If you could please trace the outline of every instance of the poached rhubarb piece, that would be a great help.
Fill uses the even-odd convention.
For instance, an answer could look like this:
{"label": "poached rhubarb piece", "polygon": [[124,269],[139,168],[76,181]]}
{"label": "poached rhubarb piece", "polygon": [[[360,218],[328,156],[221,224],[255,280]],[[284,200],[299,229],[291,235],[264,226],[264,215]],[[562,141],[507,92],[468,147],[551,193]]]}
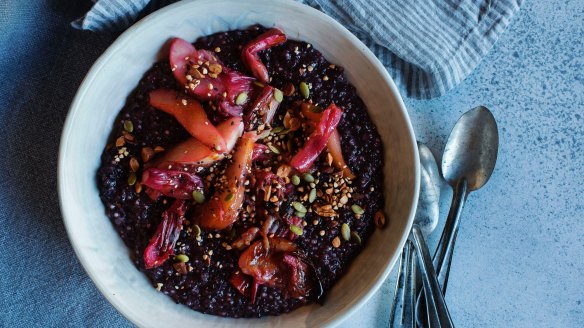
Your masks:
{"label": "poached rhubarb piece", "polygon": [[173,198],[186,200],[192,198],[192,192],[196,190],[202,190],[204,186],[200,177],[194,174],[178,170],[165,170],[151,167],[145,170],[142,175],[142,184],[160,193]]}
{"label": "poached rhubarb piece", "polygon": [[281,102],[275,98],[276,89],[270,86],[264,86],[259,95],[256,99],[246,116],[246,130],[250,130],[254,129],[257,125],[271,123],[278,108]]}
{"label": "poached rhubarb piece", "polygon": [[315,129],[308,138],[308,140],[299,151],[292,159],[290,163],[292,167],[296,168],[299,172],[307,172],[311,167],[322,151],[326,146],[331,135],[335,130],[342,117],[342,112],[335,104],[331,104],[323,113]]}
{"label": "poached rhubarb piece", "polygon": [[282,266],[282,253],[288,252],[289,253],[296,251],[297,247],[294,243],[286,239],[277,237],[273,238],[269,238],[268,249],[263,241],[256,241],[243,252],[240,257],[238,264],[243,274],[250,276],[252,281],[249,295],[252,305],[255,301],[258,285],[265,285],[273,287],[285,287],[287,283]]}
{"label": "poached rhubarb piece", "polygon": [[219,152],[224,151],[226,147],[224,139],[216,128],[209,120],[204,110],[199,102],[176,91],[167,89],[154,90],[150,94],[150,104],[154,107],[167,113],[175,117],[180,124],[195,138],[205,145],[214,149]]}
{"label": "poached rhubarb piece", "polygon": [[[333,159],[333,165],[339,169],[343,172],[344,176],[350,179],[354,179],[355,176],[346,163],[344,159],[341,146],[341,142],[340,135],[337,129],[335,129],[329,138],[327,145],[327,149],[331,155]],[[303,115],[307,118],[314,124],[318,124],[322,116],[322,114],[317,107],[312,104],[308,103],[302,103],[301,107],[301,111]]]}
{"label": "poached rhubarb piece", "polygon": [[265,50],[277,45],[284,43],[287,39],[285,34],[280,30],[276,28],[273,28],[262,34],[248,43],[242,50],[242,61],[257,79],[264,83],[269,83],[269,75],[267,69],[258,56],[259,51]]}
{"label": "poached rhubarb piece", "polygon": [[225,67],[222,62],[218,59],[214,53],[206,50],[198,50],[190,43],[180,38],[176,38],[171,42],[170,51],[170,66],[177,81],[181,84],[193,95],[198,99],[202,101],[213,100],[222,111],[225,116],[241,116],[243,111],[243,107],[249,103],[253,88],[252,84],[255,79],[247,76],[237,71]]}
{"label": "poached rhubarb piece", "polygon": [[207,203],[205,203],[204,208],[200,211],[199,220],[200,226],[207,229],[220,230],[227,228],[237,220],[240,212],[244,196],[244,182],[251,167],[254,146],[257,136],[251,132],[245,132],[240,140],[233,156],[233,161],[227,168],[225,174],[226,182],[222,189],[217,191]]}
{"label": "poached rhubarb piece", "polygon": [[170,256],[174,254],[174,248],[182,230],[183,226],[184,216],[187,207],[185,201],[179,199],[174,201],[173,205],[162,214],[162,221],[158,226],[155,233],[150,240],[144,252],[144,261],[146,270],[159,266],[165,262]]}
{"label": "poached rhubarb piece", "polygon": [[223,159],[225,155],[231,152],[243,132],[243,120],[239,117],[233,117],[221,123],[217,126],[217,130],[224,139],[226,148],[224,152],[217,152],[205,145],[195,138],[191,138],[177,145],[164,154],[157,166],[163,168],[169,165],[177,164],[199,166],[207,167],[214,163]]}

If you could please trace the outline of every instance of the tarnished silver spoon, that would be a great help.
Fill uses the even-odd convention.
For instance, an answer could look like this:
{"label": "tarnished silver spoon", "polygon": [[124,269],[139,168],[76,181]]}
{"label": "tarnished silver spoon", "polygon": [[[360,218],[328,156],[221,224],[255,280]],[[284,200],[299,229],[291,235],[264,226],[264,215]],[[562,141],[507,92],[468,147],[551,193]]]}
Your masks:
{"label": "tarnished silver spoon", "polygon": [[[479,189],[487,183],[495,167],[499,143],[497,125],[493,115],[485,106],[479,106],[467,112],[458,120],[453,129],[446,144],[442,160],[442,173],[445,179],[453,188],[453,199],[441,238],[433,260],[434,265],[442,291],[445,295],[452,257],[461,217],[462,210],[467,197],[470,192]],[[419,297],[417,306],[418,320],[424,322],[425,318],[424,314],[423,297]]]}
{"label": "tarnished silver spoon", "polygon": [[[427,146],[422,143],[418,142],[418,146],[421,168],[421,182],[419,199],[414,222],[417,224],[425,238],[434,231],[438,222],[439,216],[440,184],[440,176],[436,160],[431,151]],[[390,313],[390,327],[415,327],[415,317],[413,314],[415,299],[417,292],[416,280],[417,262],[415,258],[415,254],[412,250],[413,246],[412,242],[408,241],[405,245],[400,259],[400,263],[394,296]]]}

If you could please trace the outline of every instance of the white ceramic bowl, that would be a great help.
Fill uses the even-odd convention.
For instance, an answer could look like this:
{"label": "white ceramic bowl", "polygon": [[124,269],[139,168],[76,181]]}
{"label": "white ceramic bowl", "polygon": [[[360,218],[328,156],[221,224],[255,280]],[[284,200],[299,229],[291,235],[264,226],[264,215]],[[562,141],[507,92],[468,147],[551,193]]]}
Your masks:
{"label": "white ceramic bowl", "polygon": [[[397,259],[413,220],[419,190],[419,164],[414,134],[402,100],[390,76],[368,48],[347,30],[331,18],[312,8],[290,1],[256,0],[203,0],[199,1],[182,1],[154,13],[133,26],[118,38],[92,67],[79,89],[70,109],[62,136],[59,159],[59,193],[64,220],[71,243],[84,268],[102,293],[121,313],[138,326],[147,327],[214,327],[235,326],[274,327],[334,326],[355,311],[375,292],[387,276]],[[383,140],[385,167],[385,212],[389,217],[389,224],[385,229],[376,231],[363,251],[352,264],[345,276],[330,291],[324,306],[316,305],[306,306],[284,315],[259,319],[234,319],[205,315],[173,302],[169,297],[155,291],[145,276],[137,270],[129,258],[127,249],[105,214],[103,205],[98,196],[95,174],[115,117],[142,76],[156,60],[167,55],[168,49],[160,50],[170,38],[176,36],[192,41],[199,37],[220,31],[246,27],[255,23],[282,28],[289,37],[306,41],[322,52],[329,61],[344,66],[348,77],[367,106]]]}

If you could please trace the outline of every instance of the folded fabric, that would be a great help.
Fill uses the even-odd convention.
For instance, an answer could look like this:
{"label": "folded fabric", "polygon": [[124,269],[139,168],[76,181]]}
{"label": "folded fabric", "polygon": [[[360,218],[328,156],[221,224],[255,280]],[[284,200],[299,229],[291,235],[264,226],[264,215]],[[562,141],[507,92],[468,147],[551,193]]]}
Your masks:
{"label": "folded fabric", "polygon": [[[497,40],[521,5],[523,0],[332,0],[300,0],[304,3],[320,10],[336,19],[364,42],[377,56],[388,70],[398,85],[409,97],[427,99],[442,95],[459,83],[470,74]],[[176,1],[170,0],[94,0],[95,4],[85,16],[72,23],[74,27],[96,31],[120,31],[131,25],[139,17]]]}

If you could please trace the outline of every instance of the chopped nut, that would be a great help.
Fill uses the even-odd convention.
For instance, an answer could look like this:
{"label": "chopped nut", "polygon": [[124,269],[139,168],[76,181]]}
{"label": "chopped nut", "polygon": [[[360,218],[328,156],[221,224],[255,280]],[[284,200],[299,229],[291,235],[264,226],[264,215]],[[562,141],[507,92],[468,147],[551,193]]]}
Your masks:
{"label": "chopped nut", "polygon": [[143,160],[144,164],[145,163],[151,160],[155,153],[153,149],[149,147],[143,147],[141,151],[141,156]]}
{"label": "chopped nut", "polygon": [[338,236],[336,237],[332,240],[332,246],[336,248],[338,248],[340,246],[341,242],[339,237]]}
{"label": "chopped nut", "polygon": [[137,172],[139,168],[140,165],[138,161],[135,157],[132,156],[130,160],[130,167],[133,172]]}
{"label": "chopped nut", "polygon": [[128,131],[123,131],[123,137],[127,140],[125,141],[132,142],[135,140],[134,136],[127,132]]}
{"label": "chopped nut", "polygon": [[377,227],[378,228],[380,229],[384,227],[386,222],[385,216],[381,210],[380,210],[375,213],[374,220]]}
{"label": "chopped nut", "polygon": [[320,206],[315,208],[315,212],[320,216],[327,217],[333,217],[337,215],[337,214],[333,209],[331,205],[323,205],[325,206]]}
{"label": "chopped nut", "polygon": [[119,136],[121,137],[117,138],[115,143],[116,147],[119,147],[117,148],[124,146],[125,142],[125,138],[123,136]]}
{"label": "chopped nut", "polygon": [[284,178],[284,177],[288,177],[292,169],[290,165],[286,164],[281,164],[278,168],[276,174],[278,176]]}
{"label": "chopped nut", "polygon": [[214,74],[219,74],[221,73],[223,69],[221,65],[220,64],[214,63],[209,65],[209,71]]}
{"label": "chopped nut", "polygon": [[186,264],[183,262],[176,262],[178,263],[173,263],[173,267],[179,274],[184,275],[188,273],[188,269]]}
{"label": "chopped nut", "polygon": [[140,182],[136,182],[135,185],[135,189],[136,193],[140,193],[142,190],[142,183]]}

